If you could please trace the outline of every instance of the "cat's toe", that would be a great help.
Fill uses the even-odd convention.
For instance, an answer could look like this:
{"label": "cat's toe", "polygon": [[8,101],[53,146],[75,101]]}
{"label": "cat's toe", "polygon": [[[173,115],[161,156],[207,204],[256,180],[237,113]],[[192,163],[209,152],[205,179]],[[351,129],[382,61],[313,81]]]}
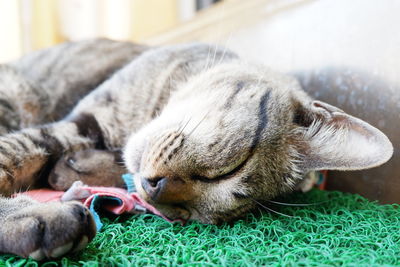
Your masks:
{"label": "cat's toe", "polygon": [[88,209],[80,204],[72,203],[63,205],[69,206],[69,209],[64,216],[57,217],[47,222],[43,239],[43,244],[42,248],[47,258],[57,258],[73,251],[79,251],[86,247],[87,243],[92,240],[96,233],[94,220]]}
{"label": "cat's toe", "polygon": [[37,261],[40,261],[44,259],[45,257],[45,255],[42,249],[38,249],[33,252],[29,254],[29,257]]}

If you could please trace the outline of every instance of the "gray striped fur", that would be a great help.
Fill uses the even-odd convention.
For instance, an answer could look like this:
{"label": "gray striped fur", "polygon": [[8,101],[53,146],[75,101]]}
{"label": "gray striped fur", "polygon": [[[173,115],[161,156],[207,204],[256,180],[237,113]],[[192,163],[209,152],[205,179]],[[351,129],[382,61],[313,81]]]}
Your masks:
{"label": "gray striped fur", "polygon": [[[8,194],[45,179],[58,159],[66,153],[86,149],[123,149],[126,168],[135,175],[135,184],[139,194],[172,219],[196,220],[206,223],[219,223],[239,217],[256,206],[258,202],[265,201],[292,190],[300,183],[307,172],[322,169],[358,169],[376,166],[388,160],[392,153],[391,144],[383,134],[373,127],[325,103],[313,100],[304,93],[295,79],[275,72],[263,66],[245,62],[232,52],[207,44],[190,44],[148,49],[128,44],[103,40],[86,42],[87,47],[77,49],[85,43],[66,44],[31,56],[9,65],[32,86],[31,92],[47,92],[34,103],[49,103],[36,105],[38,110],[26,124],[21,123],[24,111],[13,115],[23,127],[35,124],[41,125],[5,135],[0,138],[0,192]],[[71,223],[76,231],[44,247],[34,242],[19,251],[0,239],[0,251],[39,258],[57,256],[79,246],[85,238],[93,236],[89,216],[82,216],[86,223]],[[41,204],[24,204],[33,208],[25,210],[27,216],[45,218],[43,224],[53,225],[48,231],[55,234],[53,221],[69,214],[73,218],[70,206],[62,208],[58,216],[39,214],[33,209]],[[0,221],[7,222],[16,214],[15,203],[2,199],[0,203]],[[56,122],[50,122],[59,118],[93,87],[97,88],[81,100],[66,117]],[[69,54],[63,49],[70,49],[79,55],[75,62],[63,57]],[[95,48],[101,45],[120,48],[100,53]],[[0,225],[0,234],[8,229]],[[38,68],[32,68],[36,61]],[[125,64],[118,72],[114,71]]]}

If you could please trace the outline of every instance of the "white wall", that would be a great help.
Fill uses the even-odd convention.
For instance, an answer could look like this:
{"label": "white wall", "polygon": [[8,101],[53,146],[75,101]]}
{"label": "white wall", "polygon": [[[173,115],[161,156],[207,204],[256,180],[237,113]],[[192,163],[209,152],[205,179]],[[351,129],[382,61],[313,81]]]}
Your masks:
{"label": "white wall", "polygon": [[229,41],[228,46],[247,58],[261,62],[281,71],[287,71],[329,66],[340,67],[353,67],[371,72],[375,75],[385,77],[385,80],[400,83],[400,0],[319,0],[317,1],[309,1],[295,8],[287,10],[266,18],[256,25],[233,33]]}

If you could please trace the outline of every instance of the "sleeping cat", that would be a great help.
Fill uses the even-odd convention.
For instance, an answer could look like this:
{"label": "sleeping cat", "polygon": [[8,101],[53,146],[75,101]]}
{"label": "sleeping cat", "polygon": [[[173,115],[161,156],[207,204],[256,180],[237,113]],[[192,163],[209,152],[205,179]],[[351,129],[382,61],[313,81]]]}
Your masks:
{"label": "sleeping cat", "polygon": [[[97,81],[106,80],[79,102],[65,118],[53,123],[41,124],[45,119],[32,114],[36,127],[26,128],[0,137],[0,191],[4,196],[46,178],[56,162],[64,153],[87,149],[123,149],[123,156],[126,167],[134,176],[136,188],[142,197],[171,219],[195,220],[205,223],[218,223],[235,219],[252,209],[260,202],[293,190],[307,172],[322,169],[351,170],[369,168],[382,164],[390,158],[393,150],[390,141],[379,130],[331,105],[310,99],[295,79],[272,71],[266,67],[245,62],[232,52],[205,44],[188,44],[149,49],[111,75],[119,67],[96,72],[90,69],[100,67],[115,50],[99,54],[96,46],[117,46],[115,42],[98,40],[90,42],[63,45],[71,49],[78,45],[86,48],[74,55],[58,52],[60,47],[41,52],[40,57],[32,60],[22,59],[12,65],[16,72],[36,88],[55,92],[57,96],[47,95],[48,106],[55,107],[54,101],[63,102],[59,95],[68,96],[71,89],[75,91],[78,86],[60,86],[74,82],[77,74],[81,81],[101,76]],[[95,235],[91,214],[78,203],[39,204],[27,198],[4,199],[0,200],[0,251],[37,259],[58,257],[70,251],[82,249]],[[58,61],[71,62],[66,65],[71,72],[63,72]],[[135,53],[128,53],[127,58],[135,58]],[[59,109],[53,108],[43,113],[51,113]],[[79,62],[69,58],[84,58]],[[36,60],[43,60],[42,64],[36,65]],[[134,50],[135,45],[124,44]]]}

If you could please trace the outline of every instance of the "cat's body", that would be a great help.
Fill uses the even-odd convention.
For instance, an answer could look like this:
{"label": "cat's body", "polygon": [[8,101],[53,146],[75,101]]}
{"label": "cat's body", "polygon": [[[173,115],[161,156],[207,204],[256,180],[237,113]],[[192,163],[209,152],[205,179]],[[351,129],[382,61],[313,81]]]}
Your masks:
{"label": "cat's body", "polygon": [[26,127],[42,124],[59,120],[66,116],[82,97],[87,94],[108,78],[117,70],[148,49],[147,47],[126,42],[115,42],[105,39],[97,39],[74,43],[67,43],[48,49],[33,52],[12,63],[0,65],[0,134]]}
{"label": "cat's body", "polygon": [[[308,171],[323,169],[358,169],[376,166],[388,160],[392,153],[391,144],[383,134],[371,126],[330,105],[310,99],[302,90],[295,79],[276,73],[264,67],[247,63],[239,59],[234,53],[205,44],[190,44],[154,49],[142,54],[103,83],[94,91],[80,101],[66,118],[58,122],[27,129],[0,137],[0,193],[9,194],[47,176],[54,164],[65,152],[86,149],[123,149],[125,163],[129,171],[134,174],[136,187],[140,195],[172,219],[196,220],[207,223],[217,223],[234,219],[255,207],[258,201],[268,200],[280,194],[291,191]],[[71,212],[71,204],[60,204],[60,210],[50,215],[36,213],[42,204],[23,204],[23,211],[17,208],[19,199],[12,200],[0,199],[0,251],[38,258],[59,256],[77,247],[82,247],[93,235],[91,217],[85,212]],[[35,236],[48,236],[49,242],[23,241],[10,236],[4,237],[10,230],[6,225],[12,221],[18,234],[27,227],[24,223],[17,227],[22,212],[24,216],[40,222],[45,231]],[[74,230],[64,235],[55,235],[57,229],[66,225]],[[12,246],[13,242],[30,244],[18,247]],[[57,219],[69,217],[68,225]],[[61,81],[66,77],[61,75],[54,80]],[[83,54],[91,54],[90,47]],[[29,68],[24,75],[29,76]]]}

